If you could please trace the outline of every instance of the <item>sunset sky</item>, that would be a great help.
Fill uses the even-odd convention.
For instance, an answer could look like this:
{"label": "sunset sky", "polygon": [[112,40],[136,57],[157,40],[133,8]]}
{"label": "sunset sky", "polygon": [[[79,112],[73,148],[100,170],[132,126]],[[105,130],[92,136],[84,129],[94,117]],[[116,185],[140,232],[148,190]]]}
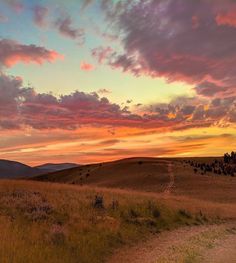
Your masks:
{"label": "sunset sky", "polygon": [[10,159],[33,165],[49,162],[70,162],[85,163],[105,161],[134,156],[216,156],[235,149],[236,143],[236,2],[230,0],[68,0],[0,0],[0,159]]}

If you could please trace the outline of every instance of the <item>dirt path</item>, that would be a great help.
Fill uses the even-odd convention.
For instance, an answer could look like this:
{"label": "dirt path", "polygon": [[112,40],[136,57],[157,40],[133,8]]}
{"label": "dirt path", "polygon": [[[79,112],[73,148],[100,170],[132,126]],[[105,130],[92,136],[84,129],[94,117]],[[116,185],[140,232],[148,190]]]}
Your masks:
{"label": "dirt path", "polygon": [[174,174],[173,171],[173,166],[172,162],[168,162],[168,171],[170,179],[170,181],[164,191],[164,195],[166,196],[170,194],[174,186],[175,180]]}
{"label": "dirt path", "polygon": [[186,227],[168,232],[163,232],[157,236],[154,237],[150,240],[133,247],[123,249],[114,254],[108,261],[108,263],[176,263],[184,262],[199,263],[236,263],[235,251],[236,237],[236,225],[224,225],[200,226]]}
{"label": "dirt path", "polygon": [[202,259],[203,257],[203,262],[208,263],[213,263],[211,262],[218,263],[236,263],[236,228],[230,228],[226,231],[228,231],[227,235],[223,236],[223,238],[215,241],[214,246],[212,249],[210,249],[204,253],[203,252]]}

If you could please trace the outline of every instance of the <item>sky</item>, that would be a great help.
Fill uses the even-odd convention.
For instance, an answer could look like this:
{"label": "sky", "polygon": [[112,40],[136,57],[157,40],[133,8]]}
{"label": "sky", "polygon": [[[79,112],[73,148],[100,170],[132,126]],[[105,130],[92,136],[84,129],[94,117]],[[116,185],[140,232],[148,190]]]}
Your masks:
{"label": "sky", "polygon": [[199,156],[218,156],[235,149],[236,143],[236,66],[236,2],[232,0],[110,0],[0,0],[0,159],[16,160],[33,166],[50,162],[58,163],[62,162],[93,163],[137,156],[170,157]]}

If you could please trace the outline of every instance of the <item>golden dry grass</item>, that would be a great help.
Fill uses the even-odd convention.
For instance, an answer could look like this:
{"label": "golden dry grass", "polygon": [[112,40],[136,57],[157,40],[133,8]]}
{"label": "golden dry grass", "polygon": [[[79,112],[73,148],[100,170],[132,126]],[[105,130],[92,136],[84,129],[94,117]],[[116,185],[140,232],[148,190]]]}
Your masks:
{"label": "golden dry grass", "polygon": [[[156,197],[132,192],[113,191],[105,189],[26,181],[11,181],[1,180],[0,185],[0,262],[6,263],[10,262],[19,263],[39,263],[43,262],[54,263],[71,263],[75,262],[86,263],[101,263],[110,255],[115,248],[145,239],[150,234],[184,225],[199,224],[206,223],[216,218],[209,219],[198,211],[194,214],[180,207],[170,208]],[[105,208],[101,209],[94,208],[92,203],[96,194],[103,195]],[[119,204],[117,208],[113,209],[111,203],[116,199]]]}
{"label": "golden dry grass", "polygon": [[[183,163],[181,158],[170,159],[152,158],[131,158],[112,162],[99,164],[87,165],[71,169],[40,176],[35,178],[36,180],[74,184],[78,184],[103,187],[126,189],[145,192],[160,193],[164,192],[170,181],[170,175],[168,169],[168,164],[171,163],[173,168],[174,184],[171,193],[176,196],[184,196],[193,199],[197,199],[225,204],[236,204],[236,197],[235,193],[236,183],[236,177],[224,176],[219,176],[212,173],[207,173],[206,175],[202,175],[199,173],[195,174],[192,167]],[[203,157],[201,158],[190,158],[199,162],[207,162],[212,161],[213,158],[207,157]]]}

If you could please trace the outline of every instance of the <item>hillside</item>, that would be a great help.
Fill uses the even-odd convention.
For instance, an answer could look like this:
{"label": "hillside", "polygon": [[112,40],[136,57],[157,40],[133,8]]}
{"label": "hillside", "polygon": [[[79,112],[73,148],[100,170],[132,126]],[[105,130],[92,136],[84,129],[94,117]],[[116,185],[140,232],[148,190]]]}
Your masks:
{"label": "hillside", "polygon": [[[214,247],[216,254],[220,251],[230,259],[234,256],[235,226],[236,214],[235,177],[227,176],[221,176],[210,173],[202,174],[183,159],[151,158],[131,158],[111,162],[87,165],[33,177],[28,180],[0,180],[0,208],[2,215],[0,222],[4,227],[0,229],[2,237],[0,241],[0,259],[4,262],[8,262],[9,258],[15,263],[45,262],[54,263],[77,262],[86,263],[125,262],[150,263],[150,258],[160,262],[172,262],[172,258],[178,259],[178,262],[206,262],[196,261],[204,257],[208,258],[209,249]],[[195,159],[189,159],[195,162],[212,162],[212,158]],[[228,242],[223,251],[220,245],[216,246],[215,242],[225,245],[224,240]]]}
{"label": "hillside", "polygon": [[0,178],[12,179],[15,178],[26,178],[39,175],[46,174],[57,171],[65,170],[66,169],[78,167],[78,164],[72,163],[59,163],[55,164],[53,163],[49,163],[41,165],[34,167],[29,166],[19,162],[1,159],[0,160]]}
{"label": "hillside", "polygon": [[[131,158],[117,161],[98,164],[87,165],[79,167],[35,177],[34,180],[46,181],[64,183],[114,188],[128,189],[147,192],[171,194],[177,196],[185,196],[198,199],[213,201],[224,203],[232,203],[236,202],[235,187],[236,189],[236,178],[229,176],[222,176],[216,175],[210,172],[203,175],[200,173],[195,173],[193,167],[185,163],[186,160],[176,158],[172,159],[162,158],[164,159],[152,158]],[[206,162],[210,162],[214,158],[197,158],[197,161]]]}
{"label": "hillside", "polygon": [[[0,243],[0,262],[29,263],[40,263],[44,262],[53,263],[103,263],[118,248],[144,241],[158,233],[165,231],[173,231],[182,227],[192,229],[193,225],[197,228],[210,223],[222,223],[218,216],[222,215],[225,219],[228,215],[226,209],[224,213],[220,210],[210,215],[211,209],[193,212],[185,209],[182,202],[176,208],[166,204],[162,198],[129,192],[61,184],[53,184],[38,182],[14,180],[0,180],[0,208],[1,212],[0,223],[1,238]],[[103,201],[100,205],[96,205],[96,196],[102,197]]]}
{"label": "hillside", "polygon": [[37,175],[42,174],[42,170],[41,172],[39,169],[28,166],[19,162],[12,161],[0,159],[0,178],[7,178],[9,179],[23,177],[28,177]]}

